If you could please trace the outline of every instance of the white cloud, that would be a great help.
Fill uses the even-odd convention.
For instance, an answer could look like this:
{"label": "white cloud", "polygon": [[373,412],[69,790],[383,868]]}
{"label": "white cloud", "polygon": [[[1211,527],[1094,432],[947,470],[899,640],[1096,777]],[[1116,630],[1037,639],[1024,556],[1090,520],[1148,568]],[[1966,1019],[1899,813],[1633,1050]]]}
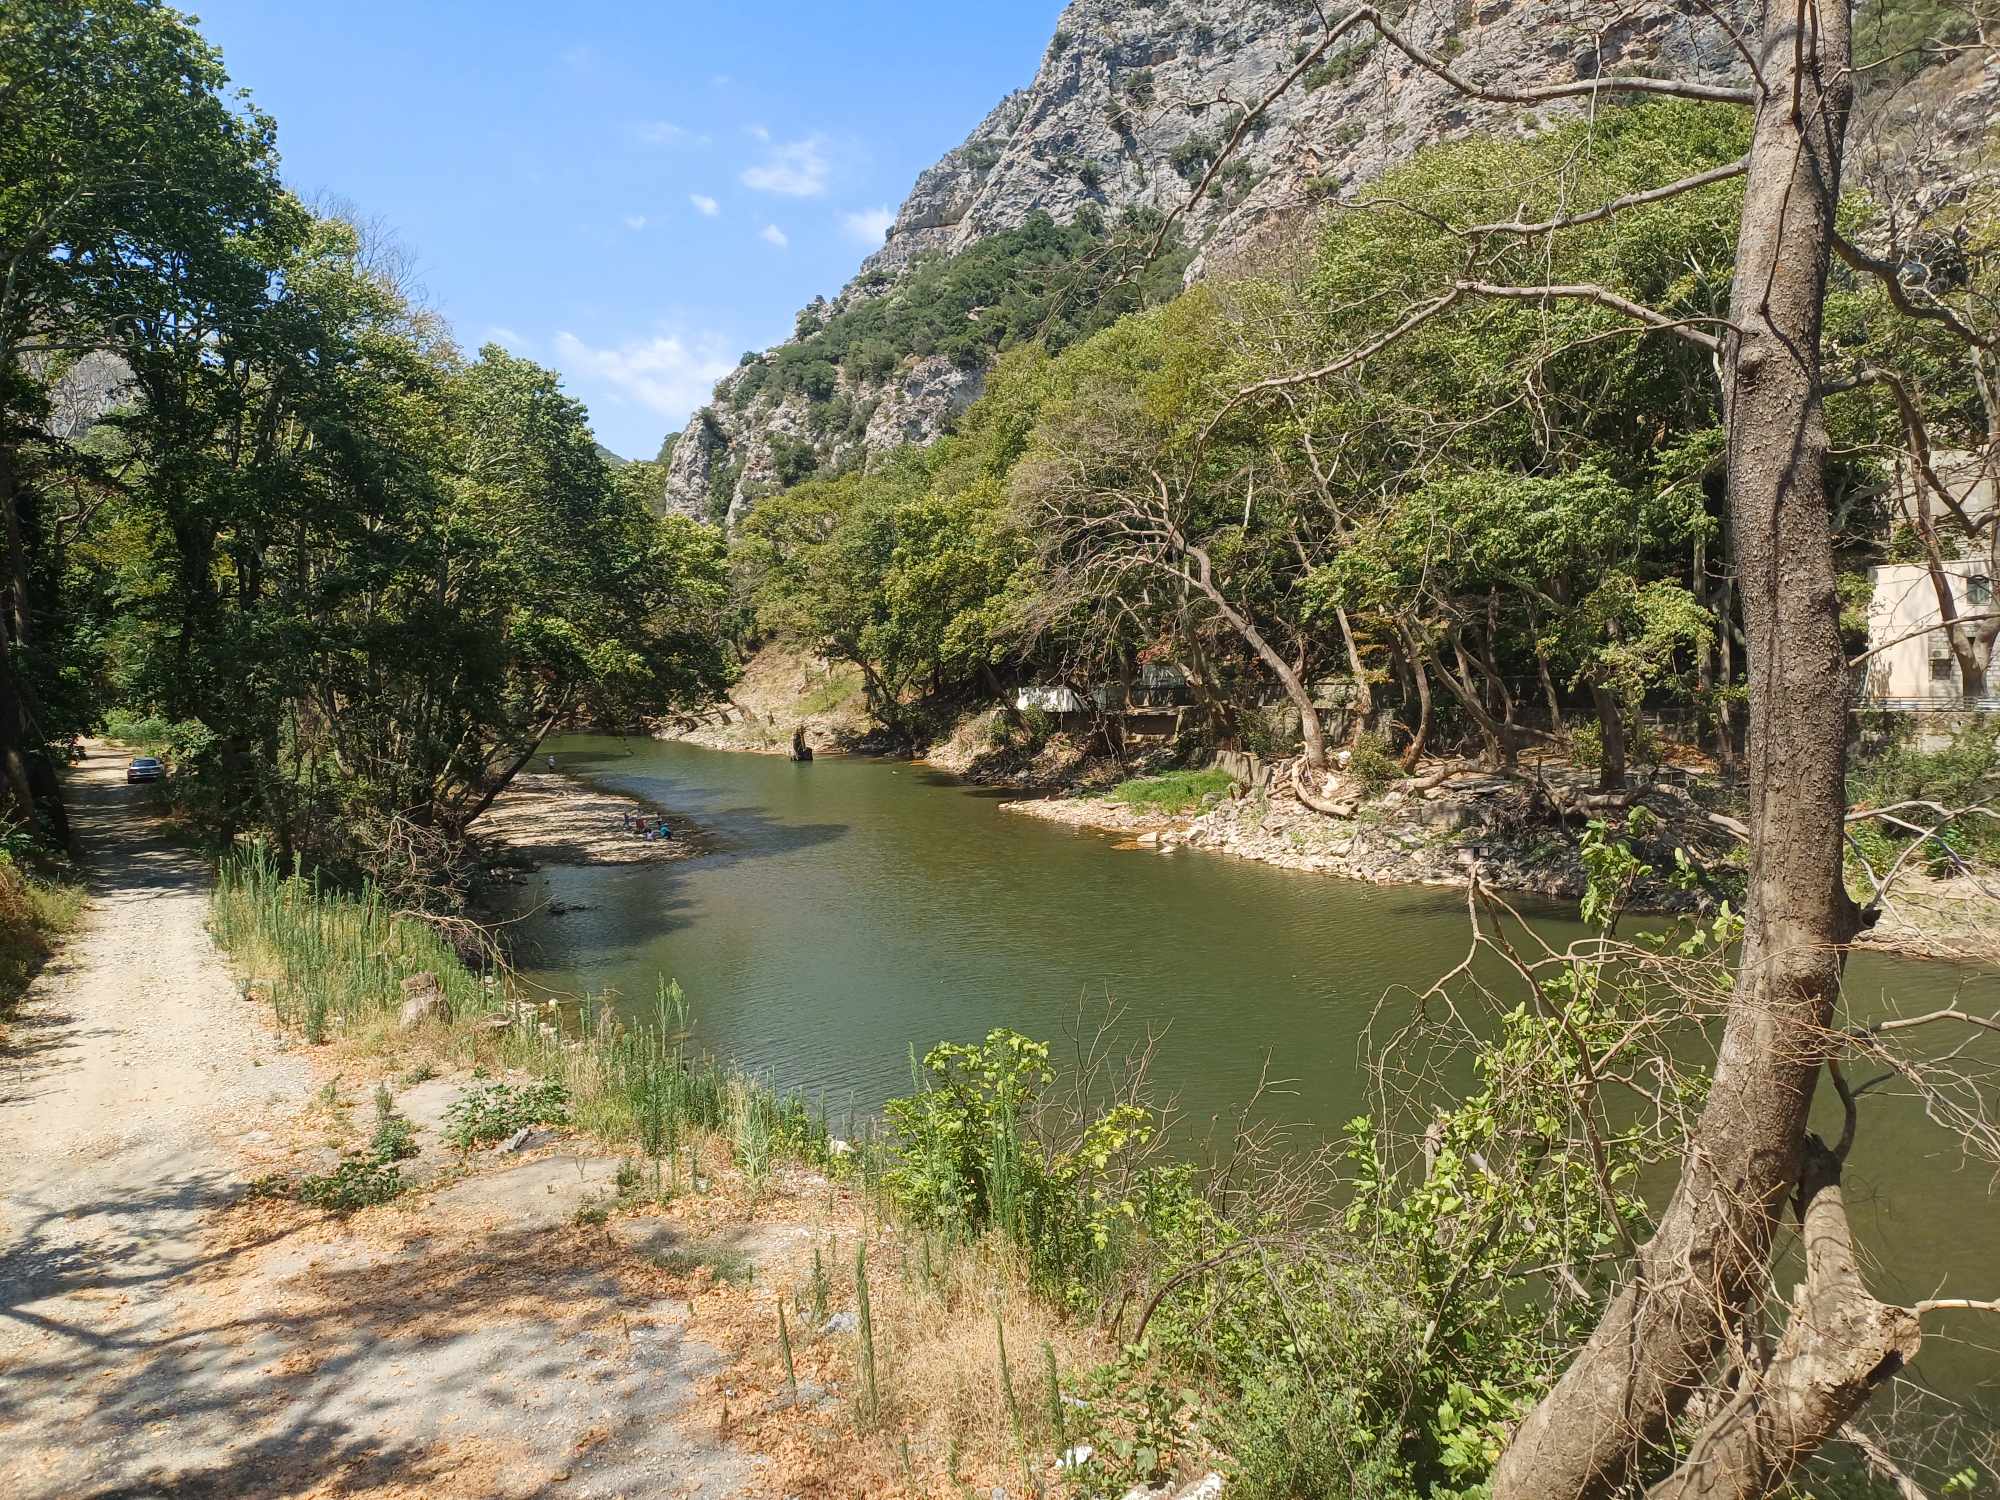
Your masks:
{"label": "white cloud", "polygon": [[772,138],[771,133],[768,128],[760,124],[753,124],[745,127],[747,135],[761,142],[769,142]]}
{"label": "white cloud", "polygon": [[842,216],[842,228],[849,238],[869,249],[880,248],[895,218],[894,212],[885,205],[872,209],[847,213]]}
{"label": "white cloud", "polygon": [[763,161],[745,170],[740,177],[744,185],[757,191],[795,197],[817,197],[825,192],[829,170],[825,139],[816,135],[795,141],[771,145]]}
{"label": "white cloud", "polygon": [[726,354],[719,335],[698,335],[688,339],[677,335],[659,335],[645,341],[628,341],[615,348],[595,348],[566,330],[554,336],[556,361],[576,382],[608,387],[614,399],[632,402],[679,424],[710,396],[714,383],[736,366]]}
{"label": "white cloud", "polygon": [[689,201],[697,213],[705,217],[717,217],[721,211],[719,202],[714,197],[699,193],[689,193]]}
{"label": "white cloud", "polygon": [[766,224],[760,232],[760,238],[780,249],[788,248],[789,243],[789,237],[774,224]]}
{"label": "white cloud", "polygon": [[624,215],[623,224],[627,229],[635,232],[643,229],[648,221],[646,215]]}
{"label": "white cloud", "polygon": [[514,329],[503,325],[491,325],[485,330],[483,342],[497,343],[511,350],[517,351],[526,347],[530,341]]}
{"label": "white cloud", "polygon": [[669,121],[658,120],[643,123],[635,127],[635,133],[640,141],[646,144],[664,147],[703,147],[710,144],[710,137]]}

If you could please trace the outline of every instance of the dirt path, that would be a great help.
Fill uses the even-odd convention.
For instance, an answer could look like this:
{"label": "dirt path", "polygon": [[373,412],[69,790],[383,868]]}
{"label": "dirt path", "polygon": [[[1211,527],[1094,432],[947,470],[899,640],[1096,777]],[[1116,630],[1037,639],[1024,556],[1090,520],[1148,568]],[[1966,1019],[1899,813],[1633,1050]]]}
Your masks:
{"label": "dirt path", "polygon": [[569,1220],[577,1190],[609,1169],[602,1159],[556,1158],[478,1173],[443,1194],[340,1221],[285,1203],[242,1203],[245,1180],[287,1153],[332,1154],[309,1140],[335,1094],[363,1105],[376,1080],[321,1078],[328,1065],[286,1047],[244,999],[205,932],[207,869],[156,828],[145,789],[124,786],[121,761],[101,747],[71,784],[72,816],[94,871],[86,925],[25,997],[0,1066],[0,1492],[14,1500],[172,1496],[730,1496],[751,1492],[752,1462],[690,1430],[693,1402],[721,1368],[715,1351],[683,1335],[692,1303],[610,1236],[582,1234]]}
{"label": "dirt path", "polygon": [[122,763],[101,746],[70,783],[71,817],[93,871],[90,908],[82,928],[26,995],[0,1065],[0,1182],[4,1182],[4,1248],[0,1248],[0,1425],[12,1435],[0,1457],[0,1490],[13,1495],[80,1495],[146,1468],[149,1456],[169,1451],[198,1464],[219,1451],[227,1436],[190,1409],[184,1382],[205,1356],[198,1344],[168,1352],[166,1336],[188,1280],[204,1261],[199,1224],[236,1186],[228,1141],[302,1098],[307,1072],[249,1017],[205,931],[207,873],[200,860],[163,837],[149,815],[150,789],[124,785]]}

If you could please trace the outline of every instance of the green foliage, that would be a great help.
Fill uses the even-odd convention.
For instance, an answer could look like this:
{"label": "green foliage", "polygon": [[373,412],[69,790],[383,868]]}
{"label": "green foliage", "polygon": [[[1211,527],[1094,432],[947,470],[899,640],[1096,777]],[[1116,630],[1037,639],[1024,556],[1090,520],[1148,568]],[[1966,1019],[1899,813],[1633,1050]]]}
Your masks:
{"label": "green foliage", "polygon": [[1185,1173],[1141,1171],[1136,1164],[1158,1129],[1153,1111],[1135,1103],[1116,1103],[1053,1134],[1042,1129],[1046,1087],[1054,1081],[1047,1045],[998,1028],[979,1045],[939,1044],[913,1070],[917,1092],[885,1106],[891,1156],[883,1182],[908,1223],[967,1239],[993,1231],[1022,1249],[1031,1275],[1042,1288],[1066,1299],[1077,1297],[1122,1256],[1124,1243],[1164,1213]]}
{"label": "green foliage", "polygon": [[291,1192],[300,1202],[332,1212],[345,1213],[389,1202],[401,1194],[406,1186],[394,1161],[371,1151],[366,1153],[349,1153],[330,1173],[306,1175],[299,1180]]}
{"label": "green foliage", "polygon": [[[1885,749],[1855,757],[1848,774],[1848,800],[1857,809],[1886,807],[1903,802],[1927,803],[1947,812],[2000,801],[2000,739],[1992,725],[1974,718],[1962,725],[1947,743],[1935,749],[1922,749],[1907,725],[1899,738]],[[1969,864],[2000,865],[2000,823],[1977,815],[1942,820],[1929,808],[1910,809],[1901,821],[1935,831],[1915,859],[1936,875],[1956,874]],[[1856,825],[1853,831],[1878,876],[1885,873],[1912,837],[1908,830],[1870,822]]]}
{"label": "green foliage", "polygon": [[1105,795],[1133,809],[1172,815],[1208,806],[1227,796],[1235,782],[1226,771],[1211,768],[1202,770],[1178,770],[1127,780]]}
{"label": "green foliage", "polygon": [[1390,754],[1387,746],[1378,736],[1367,734],[1359,738],[1351,749],[1346,771],[1370,794],[1376,793],[1403,778],[1404,772],[1399,762]]}
{"label": "green foliage", "polygon": [[815,403],[832,399],[840,371],[880,380],[900,358],[943,355],[965,366],[983,361],[993,353],[1032,340],[1054,350],[1109,324],[1125,312],[1173,293],[1185,255],[1169,254],[1141,268],[1132,253],[1154,228],[1150,222],[1133,217],[1112,232],[1083,220],[1061,227],[1039,212],[1018,227],[985,237],[956,256],[924,259],[884,294],[842,308],[815,329],[739,373],[731,387],[731,402],[799,393]]}
{"label": "green foliage", "polygon": [[409,1120],[395,1110],[386,1085],[378,1085],[374,1099],[377,1116],[376,1126],[369,1145],[369,1153],[379,1161],[392,1162],[407,1159],[418,1154],[414,1127]]}
{"label": "green foliage", "polygon": [[[253,828],[342,878],[412,874],[402,900],[435,900],[466,831],[552,722],[574,713],[613,723],[712,696],[730,680],[715,626],[725,600],[719,539],[656,514],[662,477],[654,465],[611,466],[554,374],[491,345],[468,360],[433,315],[410,304],[357,224],[311,214],[279,185],[272,122],[230,91],[218,57],[174,10],[133,0],[83,7],[26,0],[0,22],[10,83],[0,94],[1,236],[13,266],[0,293],[0,444],[32,572],[41,649],[24,653],[41,735],[86,728],[116,703],[121,730],[164,745],[176,768],[170,795],[219,843]],[[29,330],[39,341],[119,359],[132,377],[94,427],[79,436],[61,428],[49,396],[56,368],[22,350]],[[59,492],[90,524],[56,542],[40,521]]]}
{"label": "green foliage", "polygon": [[465,1152],[476,1146],[500,1141],[533,1124],[569,1124],[571,1099],[567,1087],[557,1079],[542,1079],[521,1085],[496,1082],[476,1085],[454,1100],[445,1113],[445,1138],[458,1149]]}
{"label": "green foliage", "polygon": [[37,972],[81,917],[85,896],[83,887],[65,879],[39,877],[25,871],[12,850],[0,849],[0,1019],[6,1018]]}
{"label": "green foliage", "polygon": [[1347,81],[1356,75],[1373,51],[1374,39],[1372,35],[1364,40],[1351,43],[1332,53],[1302,75],[1301,82],[1309,93],[1330,84]]}
{"label": "green foliage", "polygon": [[1855,6],[1854,39],[1857,69],[1876,86],[1899,84],[1948,59],[1955,49],[1979,38],[1979,18],[1976,0],[1863,0]]}

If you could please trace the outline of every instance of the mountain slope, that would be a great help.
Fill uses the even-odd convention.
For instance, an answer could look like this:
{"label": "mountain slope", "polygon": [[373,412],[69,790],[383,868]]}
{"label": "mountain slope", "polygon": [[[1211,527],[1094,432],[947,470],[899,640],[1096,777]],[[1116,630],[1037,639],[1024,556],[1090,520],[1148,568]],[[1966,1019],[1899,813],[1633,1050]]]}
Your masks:
{"label": "mountain slope", "polygon": [[[1158,216],[1182,206],[1240,117],[1270,93],[1324,34],[1316,8],[1290,0],[1077,0],[1066,9],[1031,84],[1001,101],[960,145],[920,175],[882,246],[833,302],[818,301],[800,314],[800,336],[726,376],[675,448],[665,491],[669,508],[734,524],[758,497],[813,473],[852,467],[902,442],[932,442],[979,393],[987,360],[1004,339],[952,339],[885,313],[874,318],[879,337],[828,341],[826,329],[856,323],[865,304],[921,295],[929,311],[980,324],[990,307],[938,293],[938,263],[1049,222],[1109,238],[1125,215]],[[1476,129],[1531,131],[1580,105],[1530,110],[1471,102],[1370,33],[1356,33],[1279,97],[1178,228],[1196,273],[1243,253],[1317,205],[1347,196],[1424,145]],[[1721,78],[1741,65],[1720,29],[1667,0],[1401,0],[1399,25],[1471,78],[1554,80],[1644,69]],[[1017,272],[1011,284],[1031,301],[1041,283]],[[1079,268],[1101,259],[1087,245],[1069,252]],[[1030,268],[1046,279],[1054,274],[1046,256]],[[968,297],[987,288],[968,277]]]}

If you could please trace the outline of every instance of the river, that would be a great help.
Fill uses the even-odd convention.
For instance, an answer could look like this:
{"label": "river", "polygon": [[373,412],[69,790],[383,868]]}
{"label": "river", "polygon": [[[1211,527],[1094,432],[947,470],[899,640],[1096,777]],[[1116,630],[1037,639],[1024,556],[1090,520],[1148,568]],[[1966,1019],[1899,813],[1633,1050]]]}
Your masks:
{"label": "river", "polygon": [[[808,764],[667,742],[576,736],[550,743],[561,769],[658,804],[712,832],[717,851],[678,863],[546,868],[524,890],[529,899],[585,909],[525,921],[530,978],[563,990],[613,991],[646,1009],[661,978],[677,979],[691,1002],[700,1045],[826,1101],[836,1130],[851,1109],[870,1111],[910,1086],[910,1051],[1006,1026],[1054,1042],[1122,1007],[1121,1035],[1161,1034],[1152,1074],[1197,1130],[1240,1109],[1264,1076],[1287,1081],[1263,1110],[1317,1138],[1364,1110],[1363,1033],[1384,997],[1384,1025],[1407,1015],[1409,997],[1465,955],[1468,930],[1462,891],[1372,886],[1199,852],[1116,849],[1113,838],[1004,812],[1001,792],[965,785],[906,762],[830,757]],[[1912,1101],[1884,1092],[1868,1096],[1846,1186],[1857,1238],[1883,1261],[1870,1270],[1875,1293],[1893,1300],[2000,1293],[2000,1200],[1989,1168],[1965,1159]],[[1848,1011],[1855,1018],[1955,1003],[1988,1014],[2000,1009],[2000,974],[1859,953],[1848,967]],[[1926,1319],[1927,1344],[1913,1378],[2000,1411],[2000,1371],[1992,1315]],[[1583,931],[1571,912],[1535,905],[1523,909],[1555,943]]]}

